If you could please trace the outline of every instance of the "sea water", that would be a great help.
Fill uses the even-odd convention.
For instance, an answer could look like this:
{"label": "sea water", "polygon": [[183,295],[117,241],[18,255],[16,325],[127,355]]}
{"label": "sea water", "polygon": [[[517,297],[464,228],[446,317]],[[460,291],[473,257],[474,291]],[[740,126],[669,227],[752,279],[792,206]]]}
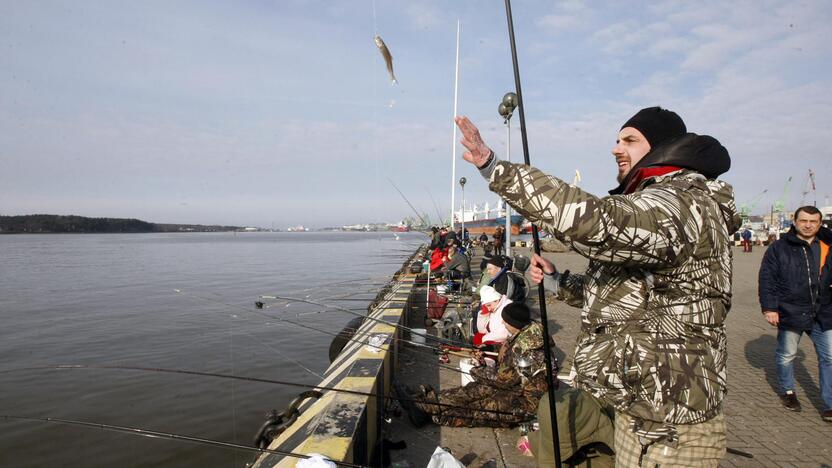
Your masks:
{"label": "sea water", "polygon": [[[200,233],[0,236],[0,414],[61,418],[134,427],[248,445],[270,409],[282,410],[303,388],[176,374],[118,370],[19,370],[55,364],[115,365],[192,370],[316,384],[327,365],[331,336],[285,323],[287,318],[336,334],[353,316],[305,303],[263,299],[259,296],[287,296],[355,309],[361,313],[382,286],[426,237],[418,233],[367,233]],[[127,467],[149,466],[164,467],[244,466],[255,458],[254,453],[58,424],[0,420],[0,466]],[[265,303],[261,310],[254,306],[258,299]]]}

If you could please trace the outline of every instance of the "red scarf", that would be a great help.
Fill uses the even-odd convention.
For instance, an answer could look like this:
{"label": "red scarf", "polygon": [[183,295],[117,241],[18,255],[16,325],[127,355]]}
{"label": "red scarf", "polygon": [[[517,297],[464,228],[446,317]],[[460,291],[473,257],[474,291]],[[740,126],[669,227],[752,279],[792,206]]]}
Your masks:
{"label": "red scarf", "polygon": [[681,167],[668,165],[666,166],[655,166],[636,169],[636,172],[632,174],[629,181],[623,191],[622,194],[630,194],[637,188],[640,183],[649,178],[663,175],[682,169]]}

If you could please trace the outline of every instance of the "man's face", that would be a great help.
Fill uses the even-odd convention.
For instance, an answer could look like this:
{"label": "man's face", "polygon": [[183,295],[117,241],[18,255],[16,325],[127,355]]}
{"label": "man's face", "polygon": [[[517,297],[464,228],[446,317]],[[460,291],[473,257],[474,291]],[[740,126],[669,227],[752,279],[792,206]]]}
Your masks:
{"label": "man's face", "polygon": [[501,268],[489,263],[489,264],[486,265],[486,270],[488,274],[491,278],[493,278],[498,274],[501,269]]}
{"label": "man's face", "polygon": [[799,211],[795,224],[797,230],[798,236],[806,240],[813,239],[819,231],[821,223],[821,214],[809,214],[803,211]]}
{"label": "man's face", "polygon": [[642,133],[638,130],[632,127],[625,127],[619,132],[616,144],[612,151],[618,166],[618,172],[617,179],[619,183],[623,181],[632,168],[649,152],[651,148],[649,143]]}

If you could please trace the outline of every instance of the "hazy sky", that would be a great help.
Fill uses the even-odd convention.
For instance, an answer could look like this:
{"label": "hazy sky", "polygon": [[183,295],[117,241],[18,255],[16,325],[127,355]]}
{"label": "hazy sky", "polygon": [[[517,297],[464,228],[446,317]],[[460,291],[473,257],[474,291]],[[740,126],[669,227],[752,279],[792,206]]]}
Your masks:
{"label": "hazy sky", "polygon": [[[479,124],[488,143],[504,158],[506,131],[496,109],[503,94],[514,88],[503,2],[497,0],[411,1],[141,1],[0,1],[0,215],[42,213],[139,218],[147,221],[287,227],[293,225],[323,226],[359,222],[395,221],[412,213],[387,179],[392,180],[419,210],[437,217],[432,197],[444,216],[450,205],[454,60],[457,18],[462,22],[459,110]],[[799,204],[810,167],[815,172],[819,189],[805,200],[832,198],[832,158],[828,147],[832,112],[832,1],[721,1],[605,2],[516,0],[513,4],[532,164],[569,181],[580,168],[584,188],[598,195],[613,187],[616,168],[610,152],[620,125],[641,107],[659,105],[678,111],[691,131],[716,136],[732,154],[732,170],[723,178],[735,186],[738,205],[766,190],[754,212],[762,212],[783,193],[787,178],[793,175],[788,204]],[[484,181],[460,158],[455,177],[467,176],[466,202],[495,202]],[[392,51],[398,84],[392,87],[372,36],[380,34]],[[512,160],[522,160],[518,118],[512,122]]]}

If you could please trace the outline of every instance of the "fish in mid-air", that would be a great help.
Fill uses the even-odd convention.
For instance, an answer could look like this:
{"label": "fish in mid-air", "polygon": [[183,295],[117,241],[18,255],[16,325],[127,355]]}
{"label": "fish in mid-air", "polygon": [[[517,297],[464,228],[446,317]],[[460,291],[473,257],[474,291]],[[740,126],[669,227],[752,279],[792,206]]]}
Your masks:
{"label": "fish in mid-air", "polygon": [[392,80],[392,84],[396,84],[398,82],[394,74],[392,60],[393,62],[392,56],[389,50],[384,42],[380,36],[376,35],[374,38],[374,41],[381,53],[386,63],[387,70]]}

